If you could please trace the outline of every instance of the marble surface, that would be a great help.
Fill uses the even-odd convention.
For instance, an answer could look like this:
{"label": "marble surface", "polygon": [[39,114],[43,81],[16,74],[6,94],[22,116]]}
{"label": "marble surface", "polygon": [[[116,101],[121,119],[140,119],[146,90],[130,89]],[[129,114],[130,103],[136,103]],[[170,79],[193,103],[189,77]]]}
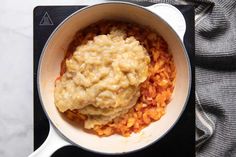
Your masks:
{"label": "marble surface", "polygon": [[49,0],[1,0],[0,11],[0,69],[1,73],[0,78],[0,157],[24,157],[29,155],[33,150],[33,32],[33,7],[40,5],[86,5],[101,2],[104,0],[57,0],[53,1]]}

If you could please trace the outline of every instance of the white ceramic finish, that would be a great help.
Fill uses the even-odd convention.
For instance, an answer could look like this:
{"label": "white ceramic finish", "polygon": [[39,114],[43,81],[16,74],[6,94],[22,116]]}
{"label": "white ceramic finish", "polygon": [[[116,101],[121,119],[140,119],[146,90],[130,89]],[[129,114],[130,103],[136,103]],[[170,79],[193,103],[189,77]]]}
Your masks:
{"label": "white ceramic finish", "polygon": [[163,3],[159,3],[159,4],[152,5],[146,8],[150,10],[161,17],[162,18],[174,29],[181,39],[183,42],[185,32],[186,30],[186,23],[184,17],[180,11],[175,7],[171,5]]}
{"label": "white ceramic finish", "polygon": [[43,144],[35,151],[30,155],[28,156],[31,157],[48,157],[52,155],[57,149],[62,147],[64,146],[71,145],[70,143],[65,140],[64,139],[61,135],[60,137],[60,133],[57,133],[56,131],[50,123],[49,128],[49,133],[47,138]]}
{"label": "white ceramic finish", "polygon": [[[54,33],[49,40],[44,50],[44,54],[41,58],[41,64],[38,72],[39,76],[38,80],[39,84],[39,91],[44,109],[53,124],[64,136],[67,140],[76,145],[95,152],[113,154],[120,153],[124,153],[140,149],[154,142],[164,136],[169,129],[175,124],[183,111],[189,93],[191,77],[190,79],[189,63],[182,42],[175,32],[163,20],[146,9],[134,5],[119,3],[109,3],[92,6],[76,13],[64,22]],[[63,60],[66,49],[75,32],[101,19],[116,19],[129,21],[139,23],[139,24],[148,26],[156,30],[167,42],[169,46],[169,51],[173,54],[174,60],[177,70],[176,86],[174,91],[172,100],[167,107],[166,114],[158,121],[145,128],[139,133],[133,134],[129,137],[124,137],[117,135],[113,135],[109,137],[99,137],[95,135],[87,133],[65,121],[56,108],[54,104],[54,99],[53,95],[54,87],[54,81],[59,75],[61,61]]]}

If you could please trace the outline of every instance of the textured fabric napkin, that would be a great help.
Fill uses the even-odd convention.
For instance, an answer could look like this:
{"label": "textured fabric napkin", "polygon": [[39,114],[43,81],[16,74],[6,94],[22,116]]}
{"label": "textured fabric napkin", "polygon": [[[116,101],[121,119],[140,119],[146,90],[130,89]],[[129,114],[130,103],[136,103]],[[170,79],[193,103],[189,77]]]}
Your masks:
{"label": "textured fabric napkin", "polygon": [[[201,157],[236,157],[236,0],[187,0],[183,1],[171,0],[147,0],[145,1],[158,3],[163,2],[173,4],[188,4],[195,5],[195,40],[196,44],[195,55],[195,79],[196,83],[195,87],[196,111],[196,156]],[[131,0],[131,2],[139,1],[140,2],[145,0]]]}

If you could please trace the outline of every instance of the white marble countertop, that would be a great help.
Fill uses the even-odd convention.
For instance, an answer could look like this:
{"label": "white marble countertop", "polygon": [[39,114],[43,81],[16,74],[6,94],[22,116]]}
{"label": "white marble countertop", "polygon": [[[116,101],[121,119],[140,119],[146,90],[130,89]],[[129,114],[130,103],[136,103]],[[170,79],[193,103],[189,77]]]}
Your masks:
{"label": "white marble countertop", "polygon": [[0,157],[25,157],[33,151],[33,7],[40,5],[79,5],[92,4],[104,1],[105,0],[58,0],[54,1],[48,0],[1,0],[0,11],[0,69],[1,73],[0,80],[0,130]]}

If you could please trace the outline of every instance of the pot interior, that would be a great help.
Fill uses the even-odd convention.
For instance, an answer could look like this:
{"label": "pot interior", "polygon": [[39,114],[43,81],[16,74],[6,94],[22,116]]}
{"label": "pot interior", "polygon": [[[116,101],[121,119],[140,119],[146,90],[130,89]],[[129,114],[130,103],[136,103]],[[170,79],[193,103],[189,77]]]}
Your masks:
{"label": "pot interior", "polygon": [[[162,137],[176,122],[184,109],[190,88],[190,76],[188,59],[182,44],[176,33],[160,18],[149,11],[140,7],[134,5],[121,3],[108,3],[106,4],[100,4],[86,8],[74,14],[64,21],[53,33],[45,46],[44,51],[41,57],[38,74],[39,92],[44,109],[51,121],[58,130],[73,143],[84,148],[94,151],[104,153],[120,153],[132,151],[142,148],[152,143]],[[68,46],[76,32],[81,29],[102,19],[112,19],[133,22],[149,27],[155,30],[165,39],[169,46],[169,50],[173,55],[177,73],[175,87],[171,102],[167,106],[166,114],[158,121],[153,123],[144,129],[139,133],[133,134],[129,137],[123,137],[119,135],[113,135],[109,137],[100,137],[86,132],[80,128],[73,126],[64,119],[58,111],[54,103],[54,85],[55,79],[59,76],[60,66]]]}

